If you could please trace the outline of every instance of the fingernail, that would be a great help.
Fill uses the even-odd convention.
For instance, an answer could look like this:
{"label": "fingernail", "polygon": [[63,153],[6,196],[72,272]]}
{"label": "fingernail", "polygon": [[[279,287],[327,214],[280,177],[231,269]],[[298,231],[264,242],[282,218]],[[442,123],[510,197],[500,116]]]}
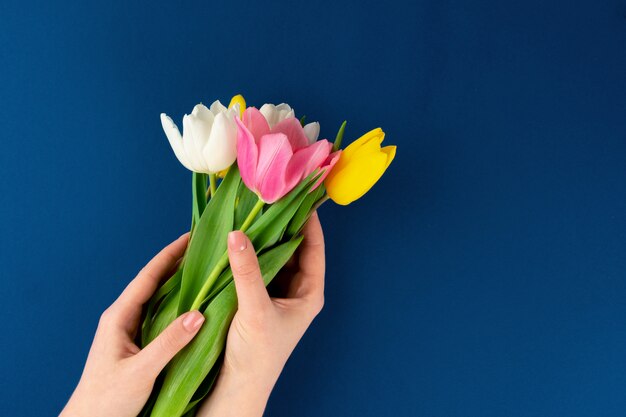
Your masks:
{"label": "fingernail", "polygon": [[246,249],[247,245],[247,239],[244,233],[240,231],[234,231],[229,233],[228,238],[228,246],[231,251],[240,252]]}
{"label": "fingernail", "polygon": [[192,332],[197,330],[202,324],[205,320],[205,316],[198,311],[194,311],[187,314],[183,321],[183,326],[187,331]]}

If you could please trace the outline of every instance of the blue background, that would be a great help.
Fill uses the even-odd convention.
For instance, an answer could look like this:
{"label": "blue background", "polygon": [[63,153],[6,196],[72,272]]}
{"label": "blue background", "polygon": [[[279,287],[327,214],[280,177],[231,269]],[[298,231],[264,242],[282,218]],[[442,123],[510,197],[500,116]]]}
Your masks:
{"label": "blue background", "polygon": [[189,226],[190,177],[173,156],[159,123],[159,112],[171,114],[177,122],[199,101],[209,102],[242,92],[252,104],[285,101],[322,125],[322,135],[332,137],[343,118],[350,120],[346,136],[351,139],[380,124],[387,132],[386,143],[398,145],[398,156],[386,175],[365,198],[346,208],[328,205],[320,211],[327,235],[328,264],[326,306],[289,361],[268,405],[269,416],[395,415],[415,416],[624,416],[626,403],[626,1],[378,1],[285,3],[199,2],[23,2],[4,0],[0,5],[0,110],[2,150],[0,154],[1,374],[0,415],[52,416],[61,409],[78,379],[99,315],[150,257]]}

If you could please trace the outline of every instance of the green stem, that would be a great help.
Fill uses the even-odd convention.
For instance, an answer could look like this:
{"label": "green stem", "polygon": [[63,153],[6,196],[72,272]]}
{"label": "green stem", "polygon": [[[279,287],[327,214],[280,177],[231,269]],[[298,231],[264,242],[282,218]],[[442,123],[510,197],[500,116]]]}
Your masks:
{"label": "green stem", "polygon": [[245,232],[250,226],[258,214],[265,204],[261,199],[260,196],[259,198],[255,205],[252,209],[247,217],[244,221],[240,229],[240,231]]}
{"label": "green stem", "polygon": [[202,287],[196,297],[191,307],[190,311],[194,310],[198,310],[201,306],[212,285],[217,279],[221,273],[226,267],[229,261],[228,254],[226,251],[219,260],[205,281]]}
{"label": "green stem", "polygon": [[211,197],[213,197],[215,196],[216,188],[216,174],[209,174],[210,188]]}
{"label": "green stem", "polygon": [[[229,261],[227,250],[220,258],[215,266],[208,276],[196,297],[192,305],[190,310],[198,310],[201,306],[214,283],[222,272],[228,265]],[[241,227],[240,231],[245,232],[252,224],[254,220],[265,204],[260,197],[257,202],[248,215]]]}
{"label": "green stem", "polygon": [[324,196],[317,201],[313,206],[311,210],[311,213],[318,209],[322,204],[330,199],[331,198],[327,195],[329,194],[324,194]]}

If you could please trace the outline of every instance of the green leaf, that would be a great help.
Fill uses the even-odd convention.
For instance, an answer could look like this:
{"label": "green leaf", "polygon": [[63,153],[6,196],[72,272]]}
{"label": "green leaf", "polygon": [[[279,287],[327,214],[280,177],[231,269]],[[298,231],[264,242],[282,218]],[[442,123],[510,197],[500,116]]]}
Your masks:
{"label": "green leaf", "polygon": [[187,406],[184,412],[185,415],[195,409],[203,399],[207,396],[214,384],[217,378],[223,362],[223,354],[222,354],[211,370],[206,378],[202,382],[199,388],[197,389],[188,405]]}
{"label": "green leaf", "polygon": [[216,280],[212,287],[211,291],[207,295],[205,299],[203,300],[201,309],[203,308],[217,295],[229,284],[232,279],[232,274],[229,267],[224,270]]}
{"label": "green leaf", "polygon": [[311,174],[289,193],[281,199],[270,206],[248,230],[247,234],[258,253],[264,249],[273,245],[280,239],[288,224],[307,195],[311,187],[319,177],[319,174]]}
{"label": "green leaf", "polygon": [[193,407],[193,408],[185,413],[182,417],[196,417],[197,407]]}
{"label": "green leaf", "polygon": [[180,284],[182,277],[183,271],[182,267],[176,271],[174,275],[161,286],[153,296],[151,302],[153,299],[158,300],[162,298],[176,288]]}
{"label": "green leaf", "polygon": [[178,314],[188,311],[192,304],[204,281],[222,255],[226,251],[227,235],[232,229],[234,218],[234,208],[236,195],[241,178],[237,166],[232,166],[228,173],[207,205],[198,223],[190,240],[186,255],[181,284],[178,308]]}
{"label": "green leaf", "polygon": [[342,142],[347,122],[348,121],[344,121],[340,127],[335,140],[332,148],[333,152],[339,150],[340,147]]}
{"label": "green leaf", "polygon": [[[179,286],[182,278],[182,269],[184,264],[181,264],[179,268],[172,277],[163,284],[151,298],[147,306],[141,332],[141,345],[145,346],[149,338],[150,330],[155,315],[154,310],[161,300],[172,291],[175,287]],[[192,234],[202,215],[207,205],[207,181],[208,175],[202,173],[192,172],[192,217],[191,234]]]}
{"label": "green leaf", "polygon": [[250,212],[258,200],[257,195],[246,186],[242,181],[239,186],[236,203],[235,210],[234,230],[239,230]]}
{"label": "green leaf", "polygon": [[189,410],[184,413],[183,417],[195,417],[196,415],[197,410],[199,406],[197,403],[196,405]]}
{"label": "green leaf", "polygon": [[206,193],[207,189],[207,175],[201,173],[193,172],[192,175],[192,229],[194,228],[193,226],[197,225],[207,205]]}
{"label": "green leaf", "polygon": [[156,292],[151,298],[147,305],[145,318],[142,327],[142,346],[146,345],[155,314],[154,311],[156,306],[162,306],[158,303],[165,298],[168,294],[179,286],[182,278],[182,264],[181,266],[170,279],[167,280]]}
{"label": "green leaf", "polygon": [[177,312],[178,306],[178,299],[180,292],[180,287],[175,287],[163,300],[159,305],[152,321],[146,329],[142,338],[142,347],[144,347],[152,341],[178,316]]}
{"label": "green leaf", "polygon": [[[170,363],[160,392],[151,414],[152,417],[180,417],[185,411],[189,403],[220,357],[223,349],[230,324],[237,308],[237,300],[234,282],[231,281],[209,304],[204,311],[206,319],[202,327],[191,343],[184,348]],[[291,257],[303,239],[299,237],[278,246],[268,251],[259,257],[259,263],[265,284],[268,284]]]}
{"label": "green leaf", "polygon": [[291,220],[285,234],[286,238],[290,238],[296,235],[301,231],[311,214],[311,210],[316,203],[324,196],[325,192],[323,184],[308,194],[300,206]]}

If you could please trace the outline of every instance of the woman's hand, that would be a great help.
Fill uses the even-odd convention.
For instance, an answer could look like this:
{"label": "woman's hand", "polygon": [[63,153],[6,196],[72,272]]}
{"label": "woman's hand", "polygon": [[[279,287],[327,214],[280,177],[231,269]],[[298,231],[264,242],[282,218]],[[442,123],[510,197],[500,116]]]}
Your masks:
{"label": "woman's hand", "polygon": [[[325,265],[323,233],[316,213],[304,228],[304,240],[296,258],[282,272],[282,298],[270,298],[264,286],[254,249],[246,236],[240,232],[230,233],[228,244],[230,261],[233,270],[239,305],[228,334],[224,363],[214,390],[199,412],[198,416],[261,416],[270,393],[286,361],[313,319],[322,309]],[[81,378],[61,417],[88,416],[135,417],[141,410],[150,394],[156,378],[168,362],[186,345],[191,341],[204,321],[204,316],[197,311],[185,313],[168,326],[156,339],[142,350],[133,341],[140,324],[142,305],[150,299],[163,277],[170,276],[184,252],[188,238],[187,233],[161,251],[138,275],[127,287],[117,300],[103,313]],[[272,284],[280,290],[281,276]]]}
{"label": "woman's hand", "polygon": [[228,250],[238,298],[238,310],[231,325],[227,340],[224,362],[215,388],[198,413],[198,417],[261,416],[263,412],[271,391],[288,358],[310,324],[322,308],[324,300],[324,278],[325,266],[324,239],[318,216],[315,212],[303,230],[304,240],[292,265],[288,265],[271,286],[283,284],[280,298],[270,298],[263,282],[254,248],[245,234],[237,231],[230,233],[228,240]]}
{"label": "woman's hand", "polygon": [[204,321],[204,316],[198,311],[188,312],[179,317],[166,328],[156,339],[141,351],[133,341],[140,323],[143,304],[149,300],[163,278],[174,269],[184,252],[188,239],[187,233],[164,249],[148,263],[114,303],[102,314],[80,382],[62,413],[61,417],[83,416],[88,417],[135,417],[139,413],[149,397],[156,378],[164,367],[178,351],[191,341]]}

